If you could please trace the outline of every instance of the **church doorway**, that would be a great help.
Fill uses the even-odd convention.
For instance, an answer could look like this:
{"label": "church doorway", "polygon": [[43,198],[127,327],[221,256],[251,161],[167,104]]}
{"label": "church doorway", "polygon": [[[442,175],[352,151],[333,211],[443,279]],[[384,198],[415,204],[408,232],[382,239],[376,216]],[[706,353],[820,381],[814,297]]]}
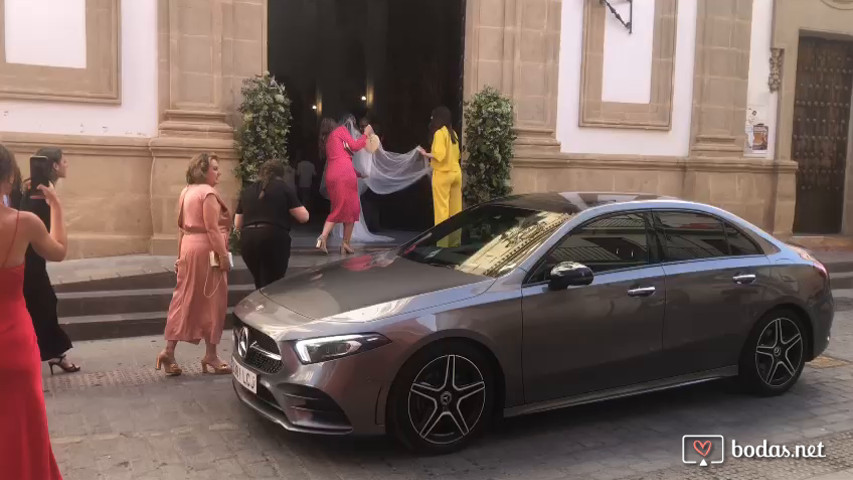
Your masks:
{"label": "church doorway", "polygon": [[[428,125],[432,108],[446,104],[454,113],[457,132],[461,127],[463,92],[462,87],[465,17],[465,0],[278,0],[269,4],[269,70],[286,88],[292,100],[293,121],[289,145],[291,164],[296,168],[299,161],[313,162],[316,171],[310,197],[311,230],[316,231],[328,215],[329,202],[319,194],[320,177],[324,167],[319,157],[318,128],[323,117],[339,118],[345,111],[359,118],[367,117],[381,138],[385,150],[395,152],[407,152],[419,145],[429,149]],[[361,198],[368,228],[374,232],[416,231],[429,227],[433,223],[431,188],[428,177],[402,191],[387,195],[378,195],[368,191]]]}

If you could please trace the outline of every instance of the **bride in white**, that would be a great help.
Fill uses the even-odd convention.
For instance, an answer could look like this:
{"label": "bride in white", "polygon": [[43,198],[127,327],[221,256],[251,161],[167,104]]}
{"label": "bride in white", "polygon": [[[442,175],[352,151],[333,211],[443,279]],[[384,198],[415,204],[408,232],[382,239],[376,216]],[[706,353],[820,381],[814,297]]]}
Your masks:
{"label": "bride in white", "polygon": [[[375,133],[368,142],[369,146],[356,152],[352,156],[354,169],[365,177],[358,179],[359,196],[363,195],[368,189],[378,194],[388,194],[402,190],[412,185],[422,177],[431,175],[432,170],[416,148],[403,154],[384,151]],[[359,221],[355,223],[352,237],[352,241],[359,244],[380,243],[388,243],[394,240],[390,237],[373,234],[367,229],[362,209]],[[351,114],[344,123],[354,139],[358,140],[362,135],[356,125],[355,119]],[[343,234],[343,227],[339,224],[333,228],[330,236],[336,243],[342,240]],[[325,167],[319,191],[324,198],[329,198],[325,182]]]}

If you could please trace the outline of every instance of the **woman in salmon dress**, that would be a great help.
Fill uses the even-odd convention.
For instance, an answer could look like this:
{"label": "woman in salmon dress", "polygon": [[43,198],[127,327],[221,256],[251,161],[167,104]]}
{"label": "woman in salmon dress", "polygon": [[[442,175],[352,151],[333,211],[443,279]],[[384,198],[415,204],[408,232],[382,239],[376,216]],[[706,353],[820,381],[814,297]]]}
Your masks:
{"label": "woman in salmon dress", "polygon": [[352,237],[354,225],[360,218],[360,204],[358,186],[358,174],[353,166],[352,153],[360,150],[365,147],[368,139],[374,132],[370,125],[365,126],[365,134],[355,141],[349,132],[348,123],[355,124],[355,117],[347,114],[336,126],[332,120],[325,119],[321,128],[321,144],[325,150],[327,162],[325,172],[325,181],[331,205],[331,211],[327,218],[322,232],[317,241],[317,248],[327,253],[327,238],[336,224],[341,222],[344,226],[343,241],[341,247],[341,254],[353,253],[350,243]]}
{"label": "woman in salmon dress", "polygon": [[[51,261],[62,261],[67,251],[67,241],[63,222],[61,205],[51,187],[39,186],[51,209],[51,229],[50,234],[40,219],[32,213],[18,211],[0,203],[0,286],[0,350],[0,440],[0,477],[18,480],[61,480],[61,476],[51,448],[41,376],[41,362],[39,349],[31,318],[27,310],[23,290],[26,251],[30,244],[41,257]],[[18,172],[13,155],[0,144],[0,196],[11,194]]]}
{"label": "woman in salmon dress", "polygon": [[[231,374],[231,368],[218,357],[217,349],[222,336],[227,306],[228,283],[227,274],[230,269],[228,254],[228,236],[231,225],[229,210],[215,189],[219,181],[220,173],[217,156],[203,152],[192,159],[187,174],[187,185],[180,195],[178,213],[178,245],[179,257],[176,262],[177,284],[170,304],[165,331],[166,349],[157,356],[155,367],[159,370],[163,367],[167,376],[181,375],[182,369],[176,363],[174,354],[178,341],[197,344],[204,340],[207,351],[201,361],[202,371],[207,372],[210,366],[216,374]],[[211,267],[210,252],[214,252],[219,262],[219,267]]]}

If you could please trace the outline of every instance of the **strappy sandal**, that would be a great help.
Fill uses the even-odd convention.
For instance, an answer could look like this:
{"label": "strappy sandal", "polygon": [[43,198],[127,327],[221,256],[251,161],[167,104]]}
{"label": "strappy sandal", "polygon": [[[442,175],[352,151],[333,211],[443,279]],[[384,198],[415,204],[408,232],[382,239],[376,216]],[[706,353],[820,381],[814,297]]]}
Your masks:
{"label": "strappy sandal", "polygon": [[[201,363],[203,374],[212,373],[218,375],[231,374],[232,370],[228,364],[224,362],[220,363],[218,366],[214,364],[202,359]],[[213,372],[208,372],[208,366],[212,368]]]}
{"label": "strappy sandal", "polygon": [[173,359],[168,356],[164,351],[156,358],[155,369],[159,371],[162,366],[166,376],[177,376],[182,374],[182,369],[175,363]]}
{"label": "strappy sandal", "polygon": [[62,369],[65,373],[72,373],[77,372],[81,369],[78,365],[71,363],[67,367],[65,363],[66,355],[64,354],[56,359],[52,359],[48,361],[49,368],[52,376],[54,373],[54,367],[58,367]]}

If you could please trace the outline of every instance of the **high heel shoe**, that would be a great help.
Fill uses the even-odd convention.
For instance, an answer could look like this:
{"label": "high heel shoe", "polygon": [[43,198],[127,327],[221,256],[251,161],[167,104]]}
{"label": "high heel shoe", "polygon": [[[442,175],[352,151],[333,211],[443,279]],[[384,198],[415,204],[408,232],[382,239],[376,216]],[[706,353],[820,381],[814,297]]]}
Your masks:
{"label": "high heel shoe", "polygon": [[50,369],[51,375],[54,375],[54,367],[58,367],[62,369],[65,373],[72,373],[80,371],[80,367],[72,363],[68,367],[64,363],[67,355],[63,355],[57,359],[52,359],[48,361],[48,364]]}
{"label": "high heel shoe", "polygon": [[355,253],[354,249],[348,244],[346,243],[342,243],[341,248],[341,255],[350,254],[351,254]]}
{"label": "high heel shoe", "polygon": [[328,254],[327,246],[326,243],[326,239],[321,236],[322,237],[318,237],[316,245],[316,248],[322,251],[323,253]]}
{"label": "high heel shoe", "polygon": [[182,374],[182,369],[175,363],[173,359],[168,356],[165,352],[158,354],[156,359],[155,368],[157,371],[161,370],[161,367],[165,367],[164,369],[166,376],[177,376]]}
{"label": "high heel shoe", "polygon": [[232,370],[229,365],[223,362],[217,366],[203,359],[202,358],[201,363],[203,373],[208,374],[208,366],[214,370],[211,373],[219,375],[226,374],[231,374]]}

